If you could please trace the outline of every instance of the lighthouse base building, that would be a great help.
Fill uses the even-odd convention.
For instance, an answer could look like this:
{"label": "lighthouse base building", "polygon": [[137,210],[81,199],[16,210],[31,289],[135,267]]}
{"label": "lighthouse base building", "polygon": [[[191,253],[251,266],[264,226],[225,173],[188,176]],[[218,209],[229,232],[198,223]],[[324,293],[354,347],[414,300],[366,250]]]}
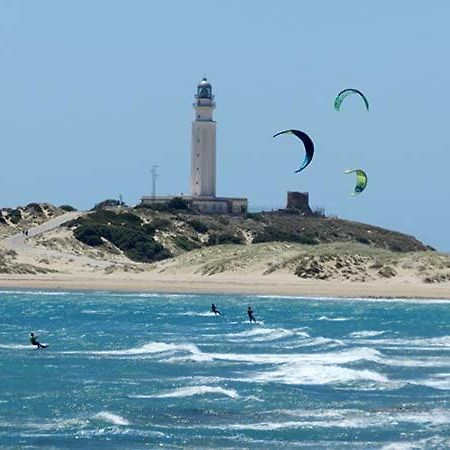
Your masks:
{"label": "lighthouse base building", "polygon": [[[191,195],[181,196],[191,208],[206,213],[218,213],[241,214],[246,213],[248,209],[248,202],[246,198],[216,197],[216,123],[213,119],[213,112],[215,108],[215,103],[211,84],[204,77],[198,85],[194,103],[195,119],[192,123],[191,150],[191,175],[190,179]],[[142,196],[141,205],[148,205],[165,203],[178,196]]]}

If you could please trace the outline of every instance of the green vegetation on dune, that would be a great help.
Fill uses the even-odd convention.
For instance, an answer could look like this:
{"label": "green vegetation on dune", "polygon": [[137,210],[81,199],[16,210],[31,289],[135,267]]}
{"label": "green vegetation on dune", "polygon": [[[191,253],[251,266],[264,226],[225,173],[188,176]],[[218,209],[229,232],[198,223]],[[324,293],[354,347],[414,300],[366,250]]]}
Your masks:
{"label": "green vegetation on dune", "polygon": [[244,216],[220,215],[204,215],[184,210],[182,203],[176,202],[169,211],[159,211],[152,208],[134,208],[118,207],[98,208],[93,212],[70,223],[76,238],[89,246],[99,246],[108,241],[125,253],[130,259],[140,262],[153,262],[200,248],[226,244],[251,244],[273,242],[291,242],[315,247],[321,244],[331,244],[342,243],[346,246],[352,243],[363,244],[363,247],[382,249],[399,253],[429,250],[426,246],[411,236],[369,225],[332,218],[296,214],[283,212],[249,214]]}
{"label": "green vegetation on dune", "polygon": [[153,236],[155,232],[156,227],[143,223],[139,216],[127,212],[117,214],[116,212],[101,209],[82,218],[77,219],[68,223],[67,226],[74,227],[74,234],[77,239],[90,246],[97,246],[101,245],[106,241],[110,242],[122,251],[128,257],[133,261],[146,262],[152,262],[164,259],[171,256],[170,252],[165,249],[162,245],[156,242]]}

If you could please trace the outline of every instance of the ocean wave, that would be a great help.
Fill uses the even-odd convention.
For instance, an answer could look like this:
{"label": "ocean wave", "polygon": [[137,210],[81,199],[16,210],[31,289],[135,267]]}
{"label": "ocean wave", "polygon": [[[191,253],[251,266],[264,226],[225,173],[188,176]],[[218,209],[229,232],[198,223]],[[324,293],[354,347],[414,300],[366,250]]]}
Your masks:
{"label": "ocean wave", "polygon": [[222,395],[235,399],[239,397],[238,393],[233,389],[225,389],[221,387],[215,386],[201,385],[199,386],[191,386],[179,388],[172,391],[167,392],[159,394],[149,395],[134,395],[129,397],[136,398],[178,398],[189,397],[197,395],[213,394],[217,394]]}
{"label": "ocean wave", "polygon": [[351,320],[350,318],[342,317],[334,317],[322,316],[317,319],[317,320],[326,321],[347,321]]}
{"label": "ocean wave", "polygon": [[[450,418],[449,414],[449,410],[435,409],[428,411],[413,411],[409,412],[404,410],[371,412],[351,410],[345,411],[336,415],[318,411],[315,415],[313,411],[307,412],[302,416],[297,419],[265,421],[249,423],[240,423],[228,424],[224,428],[232,430],[276,431],[274,430],[309,428],[309,429],[332,428],[362,429],[398,426],[399,423],[404,423],[436,426],[447,425]],[[215,429],[223,426],[211,426],[205,425],[205,428],[210,428]],[[429,447],[414,447],[411,448],[431,448]]]}
{"label": "ocean wave", "polygon": [[368,331],[353,332],[349,334],[349,337],[357,338],[361,338],[372,337],[380,335],[386,332],[382,331],[372,331],[366,330]]}
{"label": "ocean wave", "polygon": [[79,355],[81,354],[93,356],[110,357],[146,357],[166,358],[171,355],[180,354],[187,354],[192,358],[198,361],[204,361],[210,359],[207,354],[201,352],[195,344],[182,344],[158,342],[151,342],[138,347],[126,349],[89,351],[65,351],[60,353],[68,355],[74,354]]}
{"label": "ocean wave", "polygon": [[35,347],[30,345],[16,344],[0,344],[0,349],[19,350],[34,350],[37,348]]}
{"label": "ocean wave", "polygon": [[302,364],[322,364],[326,365],[341,364],[346,364],[359,361],[369,361],[378,363],[383,360],[383,355],[378,351],[372,348],[363,347],[348,350],[332,352],[308,353],[210,353],[188,354],[177,356],[172,356],[167,362],[175,362],[177,363],[189,361],[221,361],[233,363],[256,364],[264,365],[271,364],[275,365],[295,363]]}
{"label": "ocean wave", "polygon": [[268,328],[258,327],[243,332],[237,333],[230,333],[225,335],[226,338],[230,338],[234,341],[248,341],[249,339],[253,341],[262,342],[271,341],[285,338],[293,336],[305,337],[309,337],[309,333],[299,330],[289,330],[281,328]]}
{"label": "ocean wave", "polygon": [[414,381],[413,384],[426,386],[429,387],[440,390],[450,390],[450,373],[440,373],[432,375],[434,377],[424,380]]}
{"label": "ocean wave", "polygon": [[[372,345],[383,346],[386,348],[416,349],[425,350],[450,350],[450,336],[446,335],[444,336],[429,338],[395,338],[373,339],[366,341]],[[358,341],[359,344],[364,343],[364,341]]]}
{"label": "ocean wave", "polygon": [[383,375],[374,371],[366,369],[362,370],[351,369],[333,365],[317,364],[292,363],[285,364],[275,370],[260,372],[250,377],[251,380],[257,382],[274,382],[292,385],[314,385],[335,384],[364,381],[379,383],[389,383],[389,379]]}
{"label": "ocean wave", "polygon": [[83,292],[69,291],[51,291],[31,290],[0,290],[0,294],[12,295],[10,294],[16,295],[20,294],[21,295],[27,295],[34,296],[38,295],[51,296],[71,296],[75,295],[79,296],[81,295],[83,296],[87,294]]}
{"label": "ocean wave", "polygon": [[117,414],[112,413],[107,411],[101,411],[93,416],[93,418],[99,420],[104,421],[110,423],[114,425],[119,425],[123,426],[130,425],[130,423],[128,420]]}
{"label": "ocean wave", "polygon": [[186,311],[188,312],[184,312],[178,313],[178,315],[185,316],[195,316],[210,317],[214,317],[218,316],[210,311],[204,312]]}

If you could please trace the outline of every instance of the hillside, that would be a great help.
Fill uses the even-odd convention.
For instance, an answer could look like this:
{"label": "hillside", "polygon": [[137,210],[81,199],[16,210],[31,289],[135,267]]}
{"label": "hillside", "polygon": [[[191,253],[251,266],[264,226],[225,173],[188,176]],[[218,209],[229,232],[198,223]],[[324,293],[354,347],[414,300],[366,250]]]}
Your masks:
{"label": "hillside", "polygon": [[[11,237],[0,242],[0,274],[23,277],[36,276],[57,280],[84,279],[94,283],[120,282],[119,287],[128,282],[147,283],[151,280],[171,286],[170,280],[193,277],[197,281],[205,278],[219,280],[228,277],[237,287],[247,285],[250,290],[256,276],[258,284],[273,283],[282,292],[284,285],[317,281],[363,283],[367,286],[374,283],[383,290],[386,282],[391,286],[438,285],[445,287],[450,281],[450,255],[437,253],[411,236],[360,223],[312,215],[308,216],[282,211],[241,216],[203,215],[188,211],[175,209],[162,211],[150,209],[109,206],[82,213],[65,213],[66,208],[56,208],[49,205],[20,207],[20,219],[16,223],[8,219],[0,223],[0,234]],[[27,237],[21,231],[30,229]]]}
{"label": "hillside", "polygon": [[242,216],[218,215],[202,215],[183,210],[159,211],[148,208],[131,208],[117,207],[97,210],[65,225],[71,229],[78,240],[91,247],[113,246],[119,251],[135,262],[153,262],[176,256],[192,250],[224,244],[249,245],[271,242],[285,242],[303,244],[310,246],[335,243],[359,243],[368,247],[402,253],[431,250],[412,236],[364,224],[333,218],[281,211],[277,212],[249,214]]}

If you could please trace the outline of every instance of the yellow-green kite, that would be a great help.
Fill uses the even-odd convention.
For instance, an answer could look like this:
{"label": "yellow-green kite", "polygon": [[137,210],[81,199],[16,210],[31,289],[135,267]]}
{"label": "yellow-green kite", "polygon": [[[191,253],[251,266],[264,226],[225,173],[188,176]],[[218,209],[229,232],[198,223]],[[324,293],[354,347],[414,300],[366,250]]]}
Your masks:
{"label": "yellow-green kite", "polygon": [[366,188],[368,180],[366,173],[363,170],[359,169],[349,169],[344,171],[345,174],[354,173],[356,173],[357,181],[356,180],[356,185],[353,192],[350,194],[353,196],[359,195],[362,191]]}

